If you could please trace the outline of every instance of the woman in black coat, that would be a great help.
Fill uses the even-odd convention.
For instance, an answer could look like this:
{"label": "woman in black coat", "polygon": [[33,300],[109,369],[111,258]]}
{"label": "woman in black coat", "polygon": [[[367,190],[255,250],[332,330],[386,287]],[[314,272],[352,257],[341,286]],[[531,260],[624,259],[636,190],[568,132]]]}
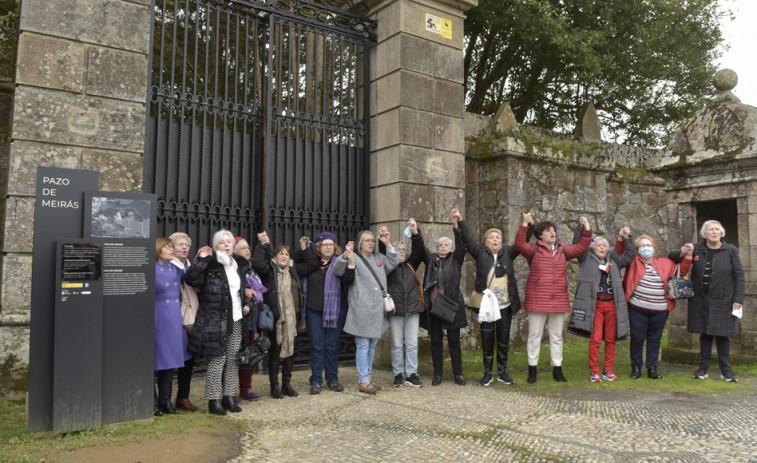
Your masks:
{"label": "woman in black coat", "polygon": [[456,208],[453,212],[457,217],[457,222],[468,253],[476,260],[476,277],[474,285],[475,292],[468,305],[474,312],[478,313],[482,292],[488,288],[498,297],[501,318],[495,322],[484,322],[480,324],[482,343],[484,374],[479,382],[479,386],[489,386],[493,380],[492,369],[493,365],[495,336],[497,344],[497,380],[508,385],[515,384],[507,372],[507,364],[509,349],[512,316],[519,311],[521,307],[513,261],[519,254],[515,246],[503,247],[502,232],[497,228],[488,229],[484,234],[484,245],[480,246],[474,239]]}
{"label": "woman in black coat", "polygon": [[233,400],[238,372],[236,355],[241,345],[243,316],[250,312],[250,303],[245,290],[249,288],[245,275],[245,271],[248,265],[245,259],[232,253],[235,237],[227,230],[220,230],[213,235],[213,249],[207,246],[198,250],[198,261],[188,269],[182,280],[188,285],[200,288],[198,296],[199,306],[189,341],[189,351],[198,356],[210,357],[207,368],[205,399],[209,399],[209,411],[214,414],[225,415],[227,411],[240,412],[241,408]]}
{"label": "woman in black coat", "polygon": [[730,344],[729,337],[738,335],[738,325],[745,293],[745,278],[737,247],[722,241],[726,231],[718,221],[708,219],[701,228],[700,235],[705,241],[695,245],[691,274],[695,294],[688,302],[688,321],[687,328],[690,333],[700,333],[700,367],[692,376],[698,379],[707,379],[712,355],[713,338],[717,346],[718,360],[722,378],[729,382],[738,382],[729,362]]}
{"label": "woman in black coat", "polygon": [[[318,264],[312,251],[302,254],[303,261],[290,266],[290,253],[288,245],[280,244],[273,249],[266,231],[258,234],[259,243],[255,249],[252,261],[253,270],[259,275],[268,290],[264,295],[264,300],[273,313],[275,330],[270,336],[271,345],[268,355],[268,365],[271,397],[281,400],[284,396],[295,397],[299,394],[291,386],[291,380],[294,357],[294,339],[297,330],[298,312],[304,308],[304,297],[299,275],[311,272]],[[279,388],[278,376],[279,366],[281,365],[282,377],[281,388]]]}
{"label": "woman in black coat", "polygon": [[[466,381],[462,373],[462,358],[460,342],[460,329],[467,326],[464,300],[460,290],[461,270],[466,251],[457,222],[457,218],[453,216],[455,243],[454,252],[452,248],[452,240],[446,237],[439,238],[436,243],[437,252],[433,253],[426,248],[419,228],[412,229],[412,248],[411,259],[419,259],[425,264],[424,287],[424,298],[427,308],[429,333],[431,338],[431,349],[434,374],[431,386],[436,386],[442,383],[443,361],[443,330],[447,330],[447,337],[455,383],[459,385],[465,385]],[[456,315],[452,322],[447,322],[429,313],[439,294],[443,294],[458,304]]]}

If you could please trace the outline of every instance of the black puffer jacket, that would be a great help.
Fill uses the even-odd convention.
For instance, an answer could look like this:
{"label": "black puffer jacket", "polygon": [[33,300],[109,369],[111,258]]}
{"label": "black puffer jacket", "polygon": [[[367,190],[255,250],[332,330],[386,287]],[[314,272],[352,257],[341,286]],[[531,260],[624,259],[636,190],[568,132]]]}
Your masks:
{"label": "black puffer jacket", "polygon": [[[277,279],[277,271],[278,265],[272,261],[273,255],[273,249],[271,245],[258,244],[255,249],[252,261],[253,269],[261,278],[268,291],[264,295],[264,302],[270,307],[276,321],[282,316],[279,307],[279,297]],[[304,307],[304,296],[298,270],[304,273],[310,273],[318,264],[314,254],[310,253],[302,253],[303,260],[295,265],[289,267],[290,275],[298,290],[298,296],[293,298],[298,311]]]}
{"label": "black puffer jacket", "polygon": [[[421,295],[414,272],[420,264],[419,256],[410,255],[404,262],[400,262],[396,268],[387,276],[387,290],[392,297],[395,303],[395,311],[394,316],[407,317],[414,314],[423,312],[423,306],[421,300]],[[379,252],[386,255],[386,246],[379,240]]]}
{"label": "black puffer jacket", "polygon": [[459,229],[453,229],[455,238],[455,249],[444,258],[440,258],[437,253],[431,253],[426,247],[419,227],[418,233],[412,236],[412,248],[411,259],[420,259],[425,265],[425,272],[423,284],[425,301],[427,308],[427,313],[430,309],[431,301],[430,294],[433,288],[441,283],[444,288],[446,296],[459,302],[457,316],[452,323],[442,322],[442,329],[459,329],[468,326],[463,296],[460,290],[461,270],[466,251]]}
{"label": "black puffer jacket", "polygon": [[[488,247],[479,245],[472,236],[465,221],[459,221],[458,226],[467,251],[474,258],[476,265],[476,276],[474,286],[475,291],[481,293],[487,288],[488,284],[487,278],[495,260],[495,256]],[[504,244],[497,254],[496,261],[495,276],[499,277],[507,273],[508,280],[508,294],[511,305],[509,307],[512,314],[517,313],[521,307],[517,284],[517,279],[514,270],[513,261],[519,254],[515,246],[505,247]],[[529,240],[530,236],[526,239]]]}
{"label": "black puffer jacket", "polygon": [[[233,329],[233,319],[232,300],[225,268],[217,261],[216,250],[210,255],[202,258],[192,265],[182,279],[187,285],[201,288],[198,294],[199,306],[189,340],[189,351],[199,356],[215,357],[224,355],[225,349],[226,335],[231,333]],[[233,256],[237,263],[237,272],[240,277],[240,294],[243,307],[250,305],[250,300],[246,297],[244,289],[250,288],[244,273],[250,264],[242,257],[235,254]]]}

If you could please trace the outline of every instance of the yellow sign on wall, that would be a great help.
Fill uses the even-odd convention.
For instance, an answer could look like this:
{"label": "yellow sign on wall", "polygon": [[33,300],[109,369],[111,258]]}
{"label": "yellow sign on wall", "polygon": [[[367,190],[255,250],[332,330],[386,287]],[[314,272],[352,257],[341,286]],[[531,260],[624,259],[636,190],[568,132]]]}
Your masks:
{"label": "yellow sign on wall", "polygon": [[446,39],[452,39],[452,23],[451,19],[435,16],[427,13],[425,26],[427,31],[434,33],[439,34]]}

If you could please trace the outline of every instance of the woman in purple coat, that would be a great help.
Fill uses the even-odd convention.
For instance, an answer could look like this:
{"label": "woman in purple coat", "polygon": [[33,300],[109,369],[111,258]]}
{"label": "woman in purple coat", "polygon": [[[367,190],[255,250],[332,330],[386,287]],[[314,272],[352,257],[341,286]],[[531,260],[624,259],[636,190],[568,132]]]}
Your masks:
{"label": "woman in purple coat", "polygon": [[173,373],[174,368],[183,368],[185,361],[192,357],[187,350],[188,340],[186,332],[182,325],[182,319],[180,298],[181,280],[183,272],[171,263],[174,256],[173,243],[169,238],[161,237],[156,240],[156,262],[155,266],[156,274],[155,307],[155,346],[154,367],[156,371],[158,391],[155,401],[155,416],[161,416],[165,413],[176,414],[177,410],[170,404]]}

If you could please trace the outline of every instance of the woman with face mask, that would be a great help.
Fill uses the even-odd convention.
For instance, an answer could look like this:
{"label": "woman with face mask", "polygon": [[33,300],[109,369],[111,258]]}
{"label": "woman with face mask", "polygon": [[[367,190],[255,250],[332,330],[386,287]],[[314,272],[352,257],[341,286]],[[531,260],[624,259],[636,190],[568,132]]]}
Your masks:
{"label": "woman with face mask", "polygon": [[[454,250],[452,240],[447,237],[440,237],[436,242],[436,253],[432,252],[426,248],[421,232],[414,220],[411,226],[412,236],[412,260],[425,262],[425,272],[423,284],[428,328],[431,340],[431,350],[434,374],[431,385],[436,387],[443,382],[443,335],[446,330],[448,344],[455,384],[466,385],[462,370],[462,358],[460,342],[460,329],[467,326],[464,300],[460,289],[461,271],[465,256],[466,250],[458,223],[461,217],[455,208],[451,216],[455,241]],[[430,313],[436,300],[442,294],[453,301],[457,301],[457,309],[455,317],[450,323]]]}
{"label": "woman with face mask", "polygon": [[[676,301],[666,297],[668,281],[675,272],[676,263],[668,258],[654,258],[655,244],[652,238],[646,235],[640,235],[635,242],[638,253],[627,269],[624,278],[623,285],[628,304],[631,340],[630,345],[631,369],[631,379],[641,378],[644,345],[646,341],[646,364],[648,377],[652,379],[663,379],[658,370],[658,361],[661,337],[670,312],[674,309]],[[683,259],[680,269],[682,275],[688,273],[692,262],[693,245],[689,243],[681,247],[680,254]],[[623,243],[616,242],[616,251],[621,252],[626,248]]]}
{"label": "woman with face mask", "polygon": [[[712,356],[713,340],[716,344],[721,378],[729,382],[738,382],[729,362],[730,346],[729,336],[738,336],[738,324],[745,295],[745,277],[738,250],[735,246],[724,242],[725,230],[720,222],[713,220],[704,221],[699,234],[705,240],[694,246],[691,274],[695,295],[688,302],[687,332],[700,334],[700,360],[699,369],[692,375],[696,379],[706,379]],[[676,252],[669,255],[673,260],[680,261],[680,255]]]}
{"label": "woman with face mask", "polygon": [[526,240],[529,224],[533,222],[530,213],[523,213],[523,221],[516,234],[515,245],[518,251],[529,261],[530,269],[526,286],[524,307],[528,317],[528,338],[527,345],[529,372],[527,381],[530,385],[536,382],[541,342],[545,325],[549,333],[551,363],[553,367],[553,380],[560,382],[568,382],[562,373],[563,323],[565,314],[571,312],[568,290],[567,275],[567,261],[582,255],[588,250],[593,232],[586,217],[580,217],[579,223],[583,229],[579,243],[567,246],[557,240],[555,222],[543,221],[534,225],[534,233],[538,240],[536,244],[529,244]]}
{"label": "woman with face mask", "polygon": [[[636,256],[636,250],[628,227],[623,227],[615,240],[625,243],[625,252],[620,254],[610,249],[608,241],[601,236],[593,239],[589,252],[577,258],[581,263],[571,316],[567,332],[576,335],[589,338],[589,350],[588,359],[591,382],[612,381],[618,380],[613,367],[615,356],[615,342],[628,336],[629,328],[627,306],[619,270],[628,266]],[[603,374],[601,375],[598,361],[601,341],[605,340],[605,352]],[[574,236],[574,243],[579,241],[582,231],[580,227]]]}

